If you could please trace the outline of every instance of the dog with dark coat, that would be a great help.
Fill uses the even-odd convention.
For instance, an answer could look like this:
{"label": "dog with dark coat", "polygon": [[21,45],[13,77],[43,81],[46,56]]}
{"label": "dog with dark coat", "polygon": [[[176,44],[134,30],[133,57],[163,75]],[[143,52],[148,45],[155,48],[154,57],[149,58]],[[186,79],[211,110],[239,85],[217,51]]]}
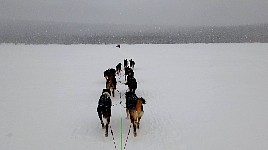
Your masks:
{"label": "dog with dark coat", "polygon": [[129,77],[126,83],[124,84],[128,85],[129,91],[135,93],[135,92],[137,88],[137,83],[136,79],[132,76],[127,76]]}
{"label": "dog with dark coat", "polygon": [[128,67],[128,60],[126,59],[124,59],[124,68]]}
{"label": "dog with dark coat", "polygon": [[106,79],[107,81],[108,79],[109,78],[117,76],[116,75],[116,70],[112,68],[110,68],[104,71],[104,76]]}
{"label": "dog with dark coat", "polygon": [[117,67],[116,65],[116,73],[119,75],[122,70],[121,68],[122,64],[121,63],[118,63]]}
{"label": "dog with dark coat", "polygon": [[135,62],[131,59],[130,60],[130,68],[134,69]]}
{"label": "dog with dark coat", "polygon": [[[108,89],[104,89],[102,94],[99,99],[97,109],[98,116],[101,122],[102,128],[106,129],[105,130],[105,135],[107,138],[108,134],[108,129],[110,121],[111,114],[111,110],[112,102],[110,96],[110,91]],[[105,124],[104,122],[105,120]]]}
{"label": "dog with dark coat", "polygon": [[116,90],[116,86],[117,82],[115,77],[116,75],[116,70],[112,68],[109,69],[105,71],[104,72],[104,76],[106,79],[106,89],[110,89],[112,91],[112,95],[114,98],[114,91]]}
{"label": "dog with dark coat", "polygon": [[128,76],[133,76],[134,78],[134,73],[133,69],[132,69],[129,67],[125,67],[125,81],[126,81]]}

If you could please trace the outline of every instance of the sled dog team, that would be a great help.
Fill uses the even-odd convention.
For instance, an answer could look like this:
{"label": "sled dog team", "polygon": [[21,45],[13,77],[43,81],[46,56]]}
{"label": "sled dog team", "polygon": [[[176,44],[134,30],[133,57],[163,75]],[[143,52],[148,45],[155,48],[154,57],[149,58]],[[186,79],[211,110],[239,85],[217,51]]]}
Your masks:
{"label": "sled dog team", "polygon": [[[140,124],[140,120],[144,112],[143,109],[143,104],[147,103],[146,102],[145,99],[136,95],[135,92],[137,88],[137,82],[135,78],[134,77],[134,70],[135,62],[131,59],[129,60],[129,64],[127,59],[124,59],[124,74],[126,83],[122,83],[128,86],[128,90],[125,94],[126,103],[126,109],[127,119],[131,118],[130,119],[130,120],[133,126],[133,132],[134,136],[138,136],[136,131],[137,127],[139,129]],[[106,80],[106,88],[104,89],[103,90],[98,102],[97,112],[102,126],[105,130],[105,134],[106,138],[108,135],[109,123],[110,125],[111,111],[112,103],[111,96],[115,97],[114,96],[114,93],[116,89],[116,85],[117,83],[116,78],[117,74],[118,76],[123,72],[122,69],[122,65],[120,62],[116,67],[116,69],[111,68],[104,71],[104,76]]]}

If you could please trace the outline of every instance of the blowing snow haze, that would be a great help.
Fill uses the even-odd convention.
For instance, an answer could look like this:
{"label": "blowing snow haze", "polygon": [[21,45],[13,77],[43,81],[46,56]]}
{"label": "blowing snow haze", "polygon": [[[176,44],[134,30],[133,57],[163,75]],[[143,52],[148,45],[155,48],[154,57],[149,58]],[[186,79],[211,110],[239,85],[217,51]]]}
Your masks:
{"label": "blowing snow haze", "polygon": [[0,19],[9,19],[49,21],[98,24],[124,24],[147,25],[163,25],[186,26],[207,26],[214,25],[218,26],[233,25],[243,25],[264,23],[268,23],[268,0],[187,0],[1,0],[0,11]]}
{"label": "blowing snow haze", "polygon": [[59,44],[100,44],[123,43],[133,44],[142,43],[172,44],[175,43],[212,43],[241,42],[268,42],[268,0],[169,0],[0,0],[0,43],[17,43],[40,44],[56,43]]}

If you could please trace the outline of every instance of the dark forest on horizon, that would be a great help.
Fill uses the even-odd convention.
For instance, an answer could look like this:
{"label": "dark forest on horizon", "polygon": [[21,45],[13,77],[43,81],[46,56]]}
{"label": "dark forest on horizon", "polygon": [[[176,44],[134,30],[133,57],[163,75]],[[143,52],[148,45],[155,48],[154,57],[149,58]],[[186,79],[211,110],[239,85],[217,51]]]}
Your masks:
{"label": "dark forest on horizon", "polygon": [[65,45],[74,44],[169,44],[192,43],[253,43],[257,42],[262,43],[268,43],[268,24],[252,25],[228,26],[216,26],[194,27],[184,27],[162,26],[128,25],[92,25],[84,24],[66,23],[44,22],[14,21],[7,21],[5,22],[0,22],[0,43],[12,43],[19,44],[17,43],[32,44],[67,44]]}

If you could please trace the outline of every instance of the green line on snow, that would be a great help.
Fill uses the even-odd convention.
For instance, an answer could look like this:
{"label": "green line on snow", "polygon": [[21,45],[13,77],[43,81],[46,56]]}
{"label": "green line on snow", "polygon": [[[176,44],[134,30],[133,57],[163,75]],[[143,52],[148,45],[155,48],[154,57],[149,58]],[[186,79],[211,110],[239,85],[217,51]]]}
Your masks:
{"label": "green line on snow", "polygon": [[120,105],[120,114],[121,118],[120,123],[120,144],[121,150],[123,149],[123,144],[122,139],[123,141],[122,136],[122,109]]}
{"label": "green line on snow", "polygon": [[121,150],[122,150],[122,143],[123,145],[122,140],[122,115],[121,117],[121,132],[120,130],[121,134],[120,132],[121,138]]}

